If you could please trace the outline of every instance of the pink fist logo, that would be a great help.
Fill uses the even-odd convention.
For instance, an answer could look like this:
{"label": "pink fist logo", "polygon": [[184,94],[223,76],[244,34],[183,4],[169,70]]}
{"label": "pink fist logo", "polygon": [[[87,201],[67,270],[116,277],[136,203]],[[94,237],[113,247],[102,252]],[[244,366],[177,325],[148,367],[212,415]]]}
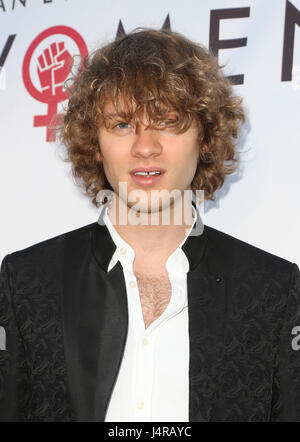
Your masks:
{"label": "pink fist logo", "polygon": [[[58,102],[59,103],[67,99],[67,94],[63,87],[65,81],[68,77],[73,66],[73,59],[70,53],[64,45],[72,40],[72,46],[76,45],[79,53],[83,57],[88,56],[88,50],[85,42],[81,35],[74,29],[66,26],[54,26],[40,33],[31,43],[24,57],[22,72],[24,84],[27,90],[32,97],[40,102],[47,104],[47,113],[44,115],[38,115],[34,116],[33,123],[33,127],[46,127],[46,141],[54,141],[56,138],[55,128],[59,123],[59,118],[63,116],[57,113]],[[42,51],[38,51],[38,46],[45,40],[53,35],[58,36],[57,41],[51,44]],[[31,77],[31,73],[33,69],[37,69],[39,88],[34,84]],[[29,68],[32,64],[32,69]]]}
{"label": "pink fist logo", "polygon": [[40,83],[43,93],[48,95],[49,97],[54,97],[61,94],[62,92],[64,82],[67,78],[73,66],[73,60],[69,52],[65,48],[65,42],[51,43],[50,48],[46,48],[38,58],[38,65],[37,69]]}

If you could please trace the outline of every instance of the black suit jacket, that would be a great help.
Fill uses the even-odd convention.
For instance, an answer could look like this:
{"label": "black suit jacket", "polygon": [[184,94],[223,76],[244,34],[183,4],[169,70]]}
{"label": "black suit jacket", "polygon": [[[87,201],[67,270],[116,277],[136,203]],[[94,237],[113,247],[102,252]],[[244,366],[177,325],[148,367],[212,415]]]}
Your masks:
{"label": "black suit jacket", "polygon": [[[122,360],[127,335],[128,319],[126,288],[120,261],[107,273],[107,268],[115,247],[106,226],[94,223],[5,256],[1,268],[0,307],[0,324],[6,331],[6,350],[0,352],[0,421],[104,421],[109,402]],[[300,352],[295,327],[300,326],[300,274],[297,265],[259,249],[206,225],[201,236],[189,236],[183,247],[191,266],[187,275],[190,348],[189,387],[189,421],[300,421]]]}

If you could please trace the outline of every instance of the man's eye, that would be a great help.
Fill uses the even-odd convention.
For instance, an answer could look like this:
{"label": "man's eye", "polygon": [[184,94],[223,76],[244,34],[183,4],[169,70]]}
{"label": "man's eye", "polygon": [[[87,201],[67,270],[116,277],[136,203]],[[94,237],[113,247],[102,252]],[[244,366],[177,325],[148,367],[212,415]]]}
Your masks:
{"label": "man's eye", "polygon": [[123,130],[126,129],[130,128],[130,124],[129,123],[121,122],[119,123],[118,123],[113,127],[115,128]]}
{"label": "man's eye", "polygon": [[162,129],[166,128],[175,123],[176,123],[176,120],[172,119],[169,119],[159,122],[158,126],[161,130]]}
{"label": "man's eye", "polygon": [[177,120],[173,118],[167,118],[167,119],[162,121],[163,124],[171,124],[176,122]]}

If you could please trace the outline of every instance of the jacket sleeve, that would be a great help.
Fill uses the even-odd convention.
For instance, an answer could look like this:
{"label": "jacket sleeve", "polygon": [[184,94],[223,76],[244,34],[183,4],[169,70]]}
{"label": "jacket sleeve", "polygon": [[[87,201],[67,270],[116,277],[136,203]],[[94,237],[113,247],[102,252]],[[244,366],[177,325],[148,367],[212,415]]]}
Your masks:
{"label": "jacket sleeve", "polygon": [[272,409],[270,419],[271,421],[290,422],[300,422],[300,274],[298,266],[292,263],[292,268],[289,285],[287,299],[279,340],[274,373],[272,396]]}
{"label": "jacket sleeve", "polygon": [[0,277],[0,422],[17,421],[26,421],[26,404],[28,396],[28,376],[24,348],[21,336],[17,322],[13,302],[13,296],[15,288],[15,282],[13,276],[13,268],[10,259],[10,255],[6,255],[1,264]]}

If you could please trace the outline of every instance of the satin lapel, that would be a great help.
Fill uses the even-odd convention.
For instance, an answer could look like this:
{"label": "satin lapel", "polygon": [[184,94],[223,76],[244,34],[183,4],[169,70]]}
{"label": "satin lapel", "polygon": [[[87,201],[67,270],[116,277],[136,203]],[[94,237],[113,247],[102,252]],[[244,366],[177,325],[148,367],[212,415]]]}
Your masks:
{"label": "satin lapel", "polygon": [[[122,268],[119,261],[110,272],[105,272],[99,265],[94,256],[91,246],[91,240],[92,232],[87,230],[79,236],[66,236],[65,253],[65,274],[63,307],[65,350],[70,401],[74,420],[85,421],[104,421],[108,403],[119,368],[121,362],[126,339],[128,323],[128,315],[126,289]],[[113,251],[112,244],[104,241],[102,245],[108,257]],[[104,231],[105,227],[94,226],[99,235]]]}

